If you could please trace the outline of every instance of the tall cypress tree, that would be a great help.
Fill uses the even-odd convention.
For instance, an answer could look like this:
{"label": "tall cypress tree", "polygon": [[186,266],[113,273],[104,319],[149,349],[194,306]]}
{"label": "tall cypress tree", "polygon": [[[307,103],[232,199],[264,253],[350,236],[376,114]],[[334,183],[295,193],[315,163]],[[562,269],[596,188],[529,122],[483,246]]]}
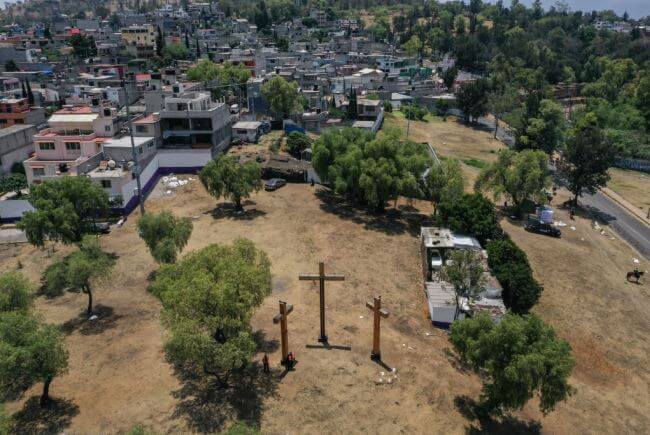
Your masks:
{"label": "tall cypress tree", "polygon": [[349,96],[348,111],[348,118],[352,120],[356,120],[358,115],[357,110],[357,98],[356,89],[352,88]]}
{"label": "tall cypress tree", "polygon": [[26,88],[28,101],[30,106],[34,105],[35,102],[31,87],[29,80],[26,80]]}

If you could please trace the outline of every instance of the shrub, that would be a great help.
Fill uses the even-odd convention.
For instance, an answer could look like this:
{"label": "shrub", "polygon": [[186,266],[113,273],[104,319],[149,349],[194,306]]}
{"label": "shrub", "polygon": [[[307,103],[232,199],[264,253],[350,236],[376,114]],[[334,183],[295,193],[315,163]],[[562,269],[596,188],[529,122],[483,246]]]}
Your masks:
{"label": "shrub", "polygon": [[489,240],[503,238],[503,232],[498,224],[494,204],[488,199],[479,193],[474,194],[464,194],[459,200],[442,202],[439,211],[442,223],[446,225],[453,231],[471,235],[477,238],[484,247]]}
{"label": "shrub", "polygon": [[68,286],[67,275],[67,266],[64,260],[48,265],[43,276],[43,284],[41,290],[46,297],[53,298],[62,295],[64,291]]}
{"label": "shrub", "polygon": [[306,149],[311,147],[312,143],[311,139],[306,134],[295,131],[289,134],[287,138],[287,148],[289,153],[296,157],[300,156],[300,153]]}
{"label": "shrub", "polygon": [[505,306],[516,313],[522,314],[526,313],[537,303],[543,288],[534,278],[525,252],[518,247],[508,238],[504,239],[491,241],[487,244],[488,264],[493,273],[503,288],[503,299]]}
{"label": "shrub", "polygon": [[400,111],[402,111],[407,119],[423,121],[425,116],[429,113],[426,107],[420,107],[417,105],[410,105],[404,104],[400,106]]}

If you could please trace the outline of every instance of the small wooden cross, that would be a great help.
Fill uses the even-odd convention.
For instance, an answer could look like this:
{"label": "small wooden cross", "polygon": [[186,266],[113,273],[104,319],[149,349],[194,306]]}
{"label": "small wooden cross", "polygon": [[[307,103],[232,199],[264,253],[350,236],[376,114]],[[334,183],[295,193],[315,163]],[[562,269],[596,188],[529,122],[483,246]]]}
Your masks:
{"label": "small wooden cross", "polygon": [[287,321],[287,317],[293,310],[293,306],[288,304],[283,301],[279,301],[279,314],[273,317],[273,322],[275,324],[280,323],[281,336],[281,340],[282,358],[281,362],[283,365],[287,363],[288,349],[288,336]]}
{"label": "small wooden cross", "polygon": [[344,281],[345,277],[342,275],[325,275],[324,266],[324,262],[319,262],[319,275],[309,274],[299,274],[299,280],[319,281],[320,287],[319,295],[320,297],[320,336],[317,341],[324,343],[327,343],[328,338],[326,334],[325,325],[325,281]]}
{"label": "small wooden cross", "polygon": [[371,354],[371,359],[376,360],[381,360],[380,341],[380,327],[381,317],[387,318],[389,314],[386,310],[381,308],[381,296],[375,296],[373,302],[366,302],[366,306],[373,312],[374,321],[373,338],[373,348]]}

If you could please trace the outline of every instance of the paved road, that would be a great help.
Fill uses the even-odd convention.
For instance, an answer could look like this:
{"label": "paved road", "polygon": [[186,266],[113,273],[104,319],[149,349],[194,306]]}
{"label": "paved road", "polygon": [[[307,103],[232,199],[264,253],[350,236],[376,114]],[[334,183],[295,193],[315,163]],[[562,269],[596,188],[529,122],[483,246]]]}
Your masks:
{"label": "paved road", "polygon": [[[625,240],[639,251],[646,259],[650,260],[650,227],[636,218],[629,212],[601,192],[597,192],[596,194],[583,196],[579,202],[600,220],[612,228]],[[514,146],[514,138],[507,130],[499,128],[498,138],[510,147]],[[494,130],[494,122],[486,118],[479,118],[477,122],[484,127],[489,129]]]}
{"label": "paved road", "polygon": [[595,215],[600,220],[612,228],[624,239],[630,244],[634,246],[646,259],[650,260],[650,227],[638,219],[634,217],[627,211],[601,192],[597,192],[596,194],[583,196],[579,201],[581,205]]}

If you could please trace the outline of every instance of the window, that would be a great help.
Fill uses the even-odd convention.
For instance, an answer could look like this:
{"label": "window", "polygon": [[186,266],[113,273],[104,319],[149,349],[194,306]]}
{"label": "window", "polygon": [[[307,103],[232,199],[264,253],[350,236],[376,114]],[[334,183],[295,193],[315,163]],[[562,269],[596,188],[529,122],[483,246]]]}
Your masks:
{"label": "window", "polygon": [[147,133],[148,131],[148,126],[146,125],[136,125],[135,130],[136,132],[141,133]]}
{"label": "window", "polygon": [[152,141],[150,141],[147,145],[148,148],[150,148],[154,146],[154,142]]}
{"label": "window", "polygon": [[112,127],[111,125],[105,125],[105,130],[106,132],[110,132]]}
{"label": "window", "polygon": [[111,188],[112,186],[111,180],[100,180],[102,188]]}
{"label": "window", "polygon": [[80,150],[80,143],[78,142],[66,142],[65,144],[66,150],[70,150],[68,151],[75,150]]}
{"label": "window", "polygon": [[44,151],[47,150],[54,150],[55,148],[55,144],[52,142],[44,142],[37,145],[39,145],[39,149]]}
{"label": "window", "polygon": [[43,168],[33,168],[33,176],[44,176],[45,174],[45,169]]}

